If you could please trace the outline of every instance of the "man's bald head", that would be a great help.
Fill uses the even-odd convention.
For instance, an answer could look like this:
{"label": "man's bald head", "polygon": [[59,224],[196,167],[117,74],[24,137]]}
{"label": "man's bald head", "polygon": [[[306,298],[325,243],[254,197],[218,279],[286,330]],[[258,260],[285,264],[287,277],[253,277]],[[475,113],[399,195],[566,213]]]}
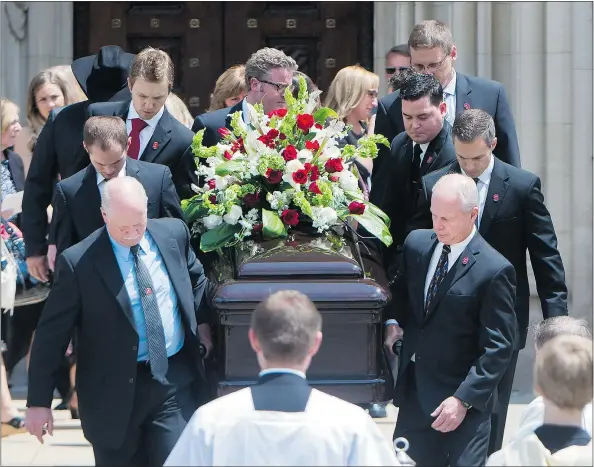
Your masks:
{"label": "man's bald head", "polygon": [[465,175],[457,174],[447,174],[438,180],[432,191],[431,208],[434,230],[442,243],[449,245],[459,243],[470,235],[476,218],[478,214],[478,192],[475,181]]}
{"label": "man's bald head", "polygon": [[106,182],[102,194],[101,207],[102,215],[109,233],[116,242],[125,246],[132,246],[138,244],[145,232],[147,221],[147,195],[141,183],[133,177],[126,176],[112,179]]}

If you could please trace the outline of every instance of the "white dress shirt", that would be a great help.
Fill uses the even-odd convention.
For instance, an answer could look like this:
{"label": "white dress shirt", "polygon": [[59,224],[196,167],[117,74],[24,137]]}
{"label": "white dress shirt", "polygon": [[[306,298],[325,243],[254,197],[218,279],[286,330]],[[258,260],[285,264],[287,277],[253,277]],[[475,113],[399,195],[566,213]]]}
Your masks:
{"label": "white dress shirt", "polygon": [[[490,157],[492,157],[488,166],[485,170],[478,178],[477,185],[479,206],[479,210],[477,224],[480,228],[480,224],[485,205],[490,183],[491,175],[493,170],[494,164],[494,157],[491,153]],[[462,168],[461,171],[464,175],[467,175]]]}
{"label": "white dress shirt", "polygon": [[[471,233],[467,238],[456,244],[450,245],[451,249],[450,253],[448,255],[448,272],[449,272],[476,233],[476,227],[473,226],[473,229]],[[444,243],[438,242],[433,253],[426,276],[424,292],[424,298],[426,299],[429,286],[434,274],[442,252]]]}
{"label": "white dress shirt", "polygon": [[455,120],[456,112],[456,96],[455,92],[456,88],[456,81],[457,79],[455,70],[453,70],[453,77],[446,87],[443,88],[444,98],[447,108],[446,119],[452,126]]}
{"label": "white dress shirt", "polygon": [[[96,180],[100,195],[102,195],[106,180],[99,172],[96,172]],[[124,164],[121,169],[118,173],[116,177],[116,178],[120,178],[125,176],[126,168],[126,161],[124,158]]]}
{"label": "white dress shirt", "polygon": [[[139,136],[140,142],[138,159],[140,160],[145,149],[153,135],[157,125],[164,112],[165,107],[164,105],[154,117],[149,120],[144,120],[148,125],[141,131]],[[141,118],[135,109],[133,104],[131,102],[126,122],[126,126],[127,134],[130,135],[132,128],[132,119]]]}

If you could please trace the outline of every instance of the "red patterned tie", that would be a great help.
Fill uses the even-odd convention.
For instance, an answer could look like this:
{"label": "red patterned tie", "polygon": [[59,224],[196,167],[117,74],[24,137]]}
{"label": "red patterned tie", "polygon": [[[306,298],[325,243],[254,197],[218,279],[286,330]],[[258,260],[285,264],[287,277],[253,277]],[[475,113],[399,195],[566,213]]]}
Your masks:
{"label": "red patterned tie", "polygon": [[134,159],[139,159],[140,154],[140,133],[148,124],[147,122],[139,118],[135,118],[131,120],[132,128],[129,137],[131,138],[130,145],[128,151],[128,156]]}

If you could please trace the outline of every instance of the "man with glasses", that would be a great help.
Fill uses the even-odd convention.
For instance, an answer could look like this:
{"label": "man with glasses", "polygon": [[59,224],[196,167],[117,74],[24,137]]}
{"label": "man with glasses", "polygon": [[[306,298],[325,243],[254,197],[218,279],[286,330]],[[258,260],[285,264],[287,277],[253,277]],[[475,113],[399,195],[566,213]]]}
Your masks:
{"label": "man with glasses", "polygon": [[388,93],[392,93],[396,90],[392,84],[393,77],[410,68],[410,52],[407,44],[401,44],[393,47],[386,53],[385,60],[385,78],[388,83]]}
{"label": "man with glasses", "polygon": [[[494,153],[499,159],[516,167],[521,167],[519,147],[514,121],[504,88],[501,83],[483,78],[461,74],[454,69],[454,63],[457,57],[457,51],[451,33],[444,23],[434,20],[427,20],[414,26],[408,41],[411,57],[411,66],[415,71],[434,75],[441,83],[447,108],[446,119],[452,124],[457,114],[469,108],[478,108],[484,110],[493,117],[499,142]],[[375,132],[383,135],[391,141],[398,134],[405,130],[402,116],[401,101],[393,92],[379,101]],[[374,174],[381,173],[381,167],[389,158],[389,149],[381,147],[378,157],[374,162]]]}
{"label": "man with glasses", "polygon": [[219,128],[230,128],[231,117],[235,112],[242,111],[244,122],[249,122],[247,102],[252,105],[259,103],[263,105],[264,112],[268,113],[275,110],[286,107],[284,96],[285,90],[292,87],[293,74],[298,67],[295,61],[278,49],[270,48],[263,48],[252,54],[245,66],[245,76],[248,88],[247,96],[235,106],[203,114],[196,117],[192,129],[195,133],[205,128],[203,142],[204,146],[214,146],[222,139],[218,132]]}
{"label": "man with glasses", "polygon": [[145,189],[148,197],[148,218],[176,217],[183,220],[179,198],[174,187],[170,170],[167,166],[135,160],[126,155],[130,144],[124,121],[116,116],[98,116],[90,118],[84,125],[83,144],[90,157],[90,165],[77,173],[61,181],[57,185],[53,203],[54,214],[56,225],[56,239],[57,255],[71,246],[79,242],[104,225],[100,210],[101,194],[107,181],[118,177],[131,176],[141,182]]}

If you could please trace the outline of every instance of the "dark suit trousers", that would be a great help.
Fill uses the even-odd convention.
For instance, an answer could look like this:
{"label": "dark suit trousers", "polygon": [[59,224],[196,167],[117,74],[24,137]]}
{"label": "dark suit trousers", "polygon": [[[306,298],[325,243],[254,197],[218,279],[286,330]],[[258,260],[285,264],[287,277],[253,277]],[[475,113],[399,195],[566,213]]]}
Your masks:
{"label": "dark suit trousers", "polygon": [[[92,445],[97,466],[162,466],[182,433],[187,423],[198,407],[198,401],[195,384],[197,370],[193,368],[190,358],[183,349],[169,359],[169,366],[167,376],[169,384],[163,385],[152,378],[150,367],[144,363],[138,364],[134,402],[126,437],[122,445],[116,449],[106,449],[96,444]],[[114,424],[122,421],[113,420]]]}
{"label": "dark suit trousers", "polygon": [[497,390],[497,397],[492,416],[491,425],[491,435],[489,445],[488,456],[502,448],[504,433],[509,403],[511,395],[519,350],[515,350],[507,370],[499,383]]}
{"label": "dark suit trousers", "polygon": [[405,385],[403,399],[400,405],[393,438],[404,437],[409,441],[409,449],[406,453],[420,466],[483,466],[486,461],[489,438],[491,413],[480,412],[474,409],[468,410],[464,420],[456,430],[446,433],[438,432],[431,427],[434,418],[426,414],[421,408],[415,382],[414,368],[415,364],[411,362],[408,367],[406,375],[402,375]]}

